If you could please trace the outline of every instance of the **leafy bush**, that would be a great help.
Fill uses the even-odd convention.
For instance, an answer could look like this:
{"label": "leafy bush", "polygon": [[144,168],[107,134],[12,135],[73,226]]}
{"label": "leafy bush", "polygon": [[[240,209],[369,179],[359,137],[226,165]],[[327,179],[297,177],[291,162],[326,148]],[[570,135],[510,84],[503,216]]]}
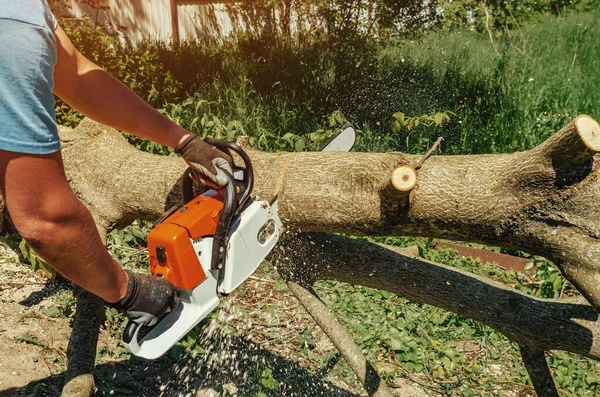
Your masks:
{"label": "leafy bush", "polygon": [[[176,100],[181,91],[181,84],[175,80],[170,72],[164,70],[156,51],[149,47],[136,49],[121,44],[119,31],[109,26],[100,25],[94,29],[90,28],[86,19],[60,19],[60,24],[75,46],[81,53],[93,62],[101,66],[109,73],[121,81],[153,106],[159,106],[167,100],[171,101]],[[72,127],[81,120],[82,116],[73,110],[61,100],[57,98],[57,123]]]}
{"label": "leafy bush", "polygon": [[489,0],[485,1],[471,0],[447,0],[440,3],[442,11],[442,26],[449,28],[461,28],[467,25],[473,25],[480,31],[486,31],[488,28],[495,31],[501,31],[506,28],[519,28],[519,25],[538,18],[549,13],[560,15],[573,10],[579,11],[596,9],[599,4],[598,0],[522,0],[518,1],[506,0]]}

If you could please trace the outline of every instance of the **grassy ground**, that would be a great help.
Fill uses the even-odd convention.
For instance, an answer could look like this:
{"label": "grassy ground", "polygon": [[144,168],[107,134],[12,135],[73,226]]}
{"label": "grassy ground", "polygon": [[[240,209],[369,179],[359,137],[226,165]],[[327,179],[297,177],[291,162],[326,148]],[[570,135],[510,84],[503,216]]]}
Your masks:
{"label": "grassy ground", "polygon": [[[255,275],[225,300],[220,308],[182,341],[163,359],[151,364],[130,357],[116,343],[123,329],[123,318],[111,312],[99,346],[97,380],[100,395],[183,395],[201,390],[214,389],[221,395],[260,396],[343,396],[364,395],[362,388],[345,362],[295,299],[270,265],[265,262]],[[318,282],[314,289],[333,311],[390,386],[400,392],[407,384],[419,387],[429,395],[474,396],[534,396],[516,345],[506,340],[500,333],[464,317],[433,307],[412,302],[390,293],[329,281]],[[377,241],[400,246],[418,245],[422,257],[489,277],[535,296],[548,297],[571,296],[576,294],[553,267],[541,258],[531,258],[536,264],[537,272],[527,275],[503,270],[496,265],[462,257],[448,249],[434,249],[429,239],[385,238]],[[548,352],[547,357],[561,396],[596,396],[600,381],[600,364],[578,356],[561,352]],[[55,375],[31,383],[20,395],[55,396],[60,387],[60,373],[65,364],[65,323],[54,331],[48,330],[39,338],[52,341],[54,355],[50,357]],[[62,292],[45,301],[35,316],[42,319],[68,319],[72,314],[72,298]],[[112,238],[111,250],[125,266],[142,271],[146,255],[143,248],[133,248],[122,241],[118,245]],[[45,344],[24,339],[22,335],[16,342],[32,345],[48,356]]]}
{"label": "grassy ground", "polygon": [[[351,121],[359,131],[357,150],[423,152],[441,135],[445,138],[443,149],[446,154],[463,154],[509,152],[531,148],[546,139],[582,112],[599,118],[600,79],[597,69],[600,56],[600,26],[597,12],[544,18],[533,24],[503,33],[491,43],[488,37],[472,31],[432,32],[412,40],[404,39],[382,44],[357,43],[331,51],[317,46],[306,48],[300,46],[279,53],[274,49],[257,54],[240,44],[237,50],[224,57],[222,69],[206,71],[215,75],[212,80],[205,76],[203,84],[184,74],[173,61],[164,68],[173,71],[175,79],[197,82],[186,85],[194,90],[181,99],[158,103],[167,115],[188,129],[201,135],[232,139],[240,135],[250,135],[252,145],[263,150],[314,150],[333,129]],[[426,116],[439,114],[449,116],[442,123]],[[239,64],[230,70],[224,68],[235,61]],[[259,42],[254,44],[268,47],[269,43]],[[422,120],[411,125],[410,118]],[[202,48],[201,42],[189,46]],[[397,125],[399,113],[404,121]],[[320,61],[314,54],[323,52]],[[147,149],[156,151],[156,147],[150,144]],[[193,64],[184,70],[195,70]]]}
{"label": "grassy ground", "polygon": [[[563,18],[547,17],[531,25],[504,33],[491,44],[488,37],[470,31],[454,32],[435,32],[418,39],[394,43],[383,48],[378,55],[384,78],[374,77],[375,82],[385,83],[386,87],[373,90],[379,95],[387,91],[394,94],[384,105],[367,95],[363,104],[377,104],[378,110],[375,114],[370,108],[354,110],[354,102],[347,106],[347,113],[374,113],[371,123],[389,118],[391,113],[399,110],[412,115],[447,110],[457,112],[450,123],[437,131],[423,129],[409,135],[408,145],[401,145],[399,149],[412,151],[423,137],[446,136],[446,147],[457,153],[475,153],[508,152],[527,149],[537,145],[579,114],[584,113],[599,118],[600,78],[597,72],[600,36],[599,13],[567,15]],[[359,84],[370,85],[369,79],[361,79]]]}
{"label": "grassy ground", "polygon": [[[266,37],[239,36],[223,44],[189,41],[178,48],[152,43],[137,51],[119,50],[117,45],[105,45],[97,32],[87,35],[71,34],[78,47],[183,126],[203,136],[211,135],[229,139],[239,135],[250,135],[255,146],[263,150],[298,150],[315,147],[328,130],[349,120],[360,129],[359,150],[421,152],[440,135],[445,137],[445,153],[475,153],[508,152],[530,148],[548,137],[581,112],[600,118],[597,105],[600,101],[598,65],[600,36],[599,11],[587,13],[568,13],[560,17],[549,16],[508,31],[496,32],[493,44],[487,35],[471,31],[434,31],[412,39],[400,39],[383,43],[361,39],[336,42],[326,37],[310,43],[292,43],[283,48]],[[450,120],[440,127],[438,123],[426,123],[394,131],[392,125],[398,111],[410,118],[450,111]],[[69,124],[77,123],[77,116],[60,104],[59,122]],[[147,150],[159,150],[153,145],[144,145]]]}

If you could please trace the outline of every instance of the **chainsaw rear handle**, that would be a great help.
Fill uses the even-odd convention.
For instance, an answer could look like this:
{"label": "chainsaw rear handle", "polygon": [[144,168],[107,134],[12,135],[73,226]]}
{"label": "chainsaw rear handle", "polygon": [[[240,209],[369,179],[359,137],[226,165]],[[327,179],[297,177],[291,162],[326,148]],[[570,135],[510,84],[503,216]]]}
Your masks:
{"label": "chainsaw rear handle", "polygon": [[229,181],[225,187],[225,191],[223,205],[223,209],[221,210],[216,230],[213,236],[213,248],[211,258],[211,270],[218,270],[223,268],[225,261],[229,239],[229,230],[233,216],[237,213],[237,209],[242,207],[238,203],[236,191],[236,180],[227,170],[222,170],[229,180]]}
{"label": "chainsaw rear handle", "polygon": [[[243,167],[237,167],[233,165],[232,169],[234,173],[239,170],[243,171],[243,176],[241,180],[238,180],[233,177],[232,179],[236,182],[236,186],[240,188],[241,192],[241,196],[237,201],[237,208],[241,209],[248,199],[253,188],[254,180],[253,169],[250,158],[240,146],[232,142],[211,138],[205,138],[204,141],[209,144],[214,146],[220,150],[225,152],[232,151],[240,156],[243,162]],[[192,200],[195,196],[193,186],[193,182],[190,177],[193,171],[190,167],[184,173],[182,187],[183,198],[186,203]]]}

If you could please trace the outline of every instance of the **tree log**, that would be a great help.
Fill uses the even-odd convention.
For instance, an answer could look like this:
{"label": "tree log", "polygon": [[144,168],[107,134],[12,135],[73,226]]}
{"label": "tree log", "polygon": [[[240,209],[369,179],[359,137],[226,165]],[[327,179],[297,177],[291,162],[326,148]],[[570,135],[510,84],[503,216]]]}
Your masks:
{"label": "tree log", "polygon": [[593,307],[586,303],[534,298],[502,284],[458,269],[421,259],[404,256],[397,248],[374,244],[364,241],[326,233],[309,233],[300,235],[286,241],[285,246],[275,250],[271,259],[277,266],[278,271],[287,279],[292,278],[305,285],[311,285],[318,280],[334,280],[388,291],[410,300],[435,306],[471,318],[497,330],[524,348],[534,351],[565,350],[600,361],[600,317]]}
{"label": "tree log", "polygon": [[[255,193],[264,199],[278,198],[280,216],[289,229],[307,232],[339,232],[357,235],[406,235],[435,237],[477,242],[521,250],[546,257],[556,263],[563,273],[596,309],[600,311],[600,211],[594,203],[600,187],[599,168],[600,126],[588,116],[580,116],[540,146],[528,151],[510,154],[430,157],[419,170],[418,183],[408,197],[399,198],[391,177],[396,167],[416,164],[421,157],[399,153],[270,153],[248,150],[255,169]],[[393,291],[410,299],[428,302],[486,323],[530,350],[564,349],[598,359],[597,314],[590,306],[533,299],[480,278],[444,268],[438,276],[451,278],[444,288],[432,288],[428,272],[437,272],[431,263],[413,260],[401,261],[371,247],[371,252],[382,260],[379,277],[365,277],[367,269],[378,265],[358,256],[343,263],[333,258],[318,269],[321,276]],[[180,177],[187,165],[175,156],[163,157],[137,151],[116,131],[86,119],[74,130],[60,128],[66,171],[73,189],[92,212],[98,225],[105,230],[125,226],[136,218],[155,219],[174,202],[180,201]],[[420,272],[415,290],[403,286],[406,276],[401,272],[413,267]],[[486,306],[481,304],[482,290],[497,298]],[[537,333],[528,333],[534,320],[544,325]],[[358,242],[346,239],[339,254]]]}

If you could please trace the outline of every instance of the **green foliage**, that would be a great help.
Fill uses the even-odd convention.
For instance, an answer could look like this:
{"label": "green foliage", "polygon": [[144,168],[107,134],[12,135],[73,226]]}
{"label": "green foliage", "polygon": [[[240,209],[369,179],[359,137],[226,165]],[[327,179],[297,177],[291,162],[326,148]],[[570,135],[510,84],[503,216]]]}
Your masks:
{"label": "green foliage", "polygon": [[305,349],[313,349],[316,345],[316,341],[312,333],[309,329],[306,329],[300,333],[299,336],[299,342],[302,348]]}
{"label": "green foliage", "polygon": [[265,388],[269,390],[276,390],[280,384],[273,378],[273,374],[271,369],[269,368],[265,368],[262,373],[261,376],[261,385]]}
{"label": "green foliage", "polygon": [[[94,28],[89,27],[87,19],[61,19],[59,22],[75,46],[82,54],[95,63],[102,66],[106,71],[121,81],[153,106],[158,106],[166,100],[174,100],[180,92],[181,86],[163,66],[158,60],[158,53],[151,48],[134,49],[123,46],[120,41],[120,32],[113,27],[99,25]],[[56,110],[57,122],[62,125],[73,127],[84,117],[57,98]]]}
{"label": "green foliage", "polygon": [[33,335],[29,333],[24,333],[24,334],[16,338],[16,341],[33,345],[44,348],[48,348],[49,347],[48,343],[37,336]]}
{"label": "green foliage", "polygon": [[[531,148],[549,137],[577,115],[583,113],[595,116],[600,95],[594,90],[581,89],[599,85],[598,74],[594,72],[599,54],[596,44],[600,39],[598,13],[570,15],[563,19],[547,17],[535,24],[511,32],[495,42],[499,56],[487,39],[473,32],[433,32],[412,40],[399,40],[382,47],[377,56],[364,71],[356,71],[353,84],[340,108],[350,120],[360,120],[364,130],[373,130],[373,136],[378,136],[391,116],[400,108],[406,114],[431,114],[440,109],[448,109],[457,115],[434,132],[445,138],[444,152],[450,154],[509,152]],[[389,137],[387,149],[421,153],[426,147],[421,138],[435,139],[431,130],[412,134],[409,143]]]}
{"label": "green foliage", "polygon": [[[180,103],[170,103],[165,106],[163,113],[180,125],[202,137],[210,136],[233,141],[239,136],[244,135],[250,136],[250,145],[258,149],[270,151],[286,150],[291,151],[315,150],[333,134],[335,129],[348,122],[340,112],[333,112],[327,120],[328,125],[315,131],[305,127],[305,120],[299,120],[299,110],[294,108],[285,98],[278,96],[272,97],[259,93],[248,79],[242,79],[234,85],[228,86],[216,81],[202,93],[196,93]],[[318,123],[312,122],[308,128],[318,127]]]}
{"label": "green foliage", "polygon": [[125,315],[119,312],[113,308],[105,307],[105,316],[104,327],[108,330],[118,339],[122,339],[122,332],[127,321]]}
{"label": "green foliage", "polygon": [[50,306],[42,310],[43,314],[51,318],[69,318],[73,315],[75,311],[76,299],[72,293],[66,291],[62,291],[53,297],[53,304]]}
{"label": "green foliage", "polygon": [[134,247],[146,246],[146,238],[148,233],[152,226],[152,223],[148,221],[138,220],[123,229],[115,229],[108,233],[107,237],[107,241],[112,245],[131,248]]}
{"label": "green foliage", "polygon": [[517,1],[509,0],[444,0],[438,5],[443,9],[442,18],[442,25],[447,28],[461,28],[467,25],[472,25],[482,32],[489,28],[495,31],[501,31],[506,28],[519,28],[519,25],[549,13],[560,15],[572,10],[592,10],[600,4],[597,0],[521,0]]}
{"label": "green foliage", "polygon": [[447,122],[450,121],[450,116],[457,115],[449,110],[444,112],[438,112],[433,115],[424,114],[424,115],[412,117],[407,117],[403,112],[396,112],[391,116],[396,120],[392,123],[391,128],[394,133],[399,133],[405,130],[409,132],[413,130],[413,128],[417,127],[422,124],[428,127],[434,126],[441,127]]}
{"label": "green foliage", "polygon": [[147,236],[152,226],[153,222],[141,220],[136,220],[130,225],[122,229],[115,229],[108,233],[107,238],[108,248],[113,257],[124,266],[138,270],[143,270],[148,271],[148,254],[145,248],[147,245]]}
{"label": "green foliage", "polygon": [[[315,150],[326,134],[334,133],[326,115],[341,113],[360,130],[358,150],[422,152],[439,136],[444,136],[444,152],[452,154],[501,152],[527,149],[541,142],[579,113],[595,114],[600,94],[582,87],[598,85],[595,62],[600,54],[596,44],[600,39],[597,13],[589,14],[570,14],[562,19],[543,17],[533,25],[521,25],[513,30],[504,30],[492,45],[487,37],[468,31],[443,32],[433,31],[419,37],[378,41],[359,36],[315,36],[309,41],[297,39],[282,43],[270,35],[239,34],[221,43],[208,39],[186,42],[175,48],[163,44],[149,42],[137,49],[119,47],[118,32],[107,28],[89,29],[80,21],[68,22],[66,26],[77,47],[128,85],[178,123],[202,136],[212,135],[229,139],[249,134],[253,146],[263,150]],[[436,115],[443,118],[431,128],[422,122],[408,133],[397,133],[405,126],[411,126],[409,119],[402,123],[397,110],[411,115]],[[171,149],[130,136],[129,140],[140,149],[160,154],[170,154]],[[57,113],[59,121],[69,125],[76,123],[80,116],[58,101]],[[453,117],[444,118],[439,112]]]}
{"label": "green foliage", "polygon": [[19,249],[23,257],[29,264],[34,272],[40,271],[53,281],[55,280],[56,276],[56,271],[35,252],[27,243],[23,238],[19,245]]}

